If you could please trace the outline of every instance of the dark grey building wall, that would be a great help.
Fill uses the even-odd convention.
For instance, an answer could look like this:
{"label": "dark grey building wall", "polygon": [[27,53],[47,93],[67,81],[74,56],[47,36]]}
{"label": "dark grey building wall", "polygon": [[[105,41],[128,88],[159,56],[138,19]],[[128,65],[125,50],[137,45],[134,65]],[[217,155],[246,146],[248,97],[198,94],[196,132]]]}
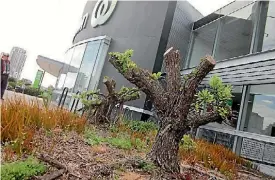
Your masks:
{"label": "dark grey building wall", "polygon": [[[187,54],[189,42],[190,37],[192,29],[192,24],[199,19],[204,16],[194,8],[189,2],[185,1],[171,1],[169,4],[168,9],[160,42],[158,50],[155,64],[153,70],[155,72],[165,72],[165,68],[163,64],[163,55],[168,48],[173,47],[180,50],[182,57],[181,63],[183,68],[185,58]],[[146,101],[143,108],[147,110],[151,109],[152,105],[150,102]]]}
{"label": "dark grey building wall", "polygon": [[[108,52],[121,52],[130,48],[134,50],[133,60],[140,66],[149,70],[150,71],[161,71],[163,58],[163,54],[168,46],[173,46],[181,50],[182,54],[185,56],[187,52],[192,23],[203,16],[187,2],[183,1],[118,1],[113,13],[107,22],[104,24],[95,28],[91,27],[91,15],[96,2],[97,1],[88,1],[84,9],[83,14],[84,16],[87,12],[89,15],[86,28],[84,29],[75,36],[74,43],[94,37],[107,35],[112,38]],[[105,89],[105,88],[102,82],[104,76],[108,76],[116,80],[118,89],[122,86],[132,86],[106,59],[98,88]],[[142,94],[142,98],[127,104],[142,108],[144,104],[145,96],[146,95]]]}
{"label": "dark grey building wall", "polygon": [[[168,7],[169,2],[161,1],[118,1],[118,2],[112,15],[106,23],[93,29],[90,23],[90,16],[88,20],[87,27],[78,34],[75,38],[74,43],[90,38],[99,36],[106,35],[112,38],[112,40],[109,48],[109,52],[121,52],[130,48],[134,50],[134,55],[132,59],[140,66],[149,70],[152,71],[154,65],[162,31]],[[100,82],[101,82],[104,76],[108,76],[116,80],[118,89],[122,86],[133,86],[120,74],[116,70],[106,59],[103,69]],[[96,1],[88,1],[85,7],[83,14],[89,13],[91,16]],[[142,107],[144,103],[145,95],[143,94],[141,99],[127,104],[129,104],[138,107]],[[98,88],[105,89],[102,83],[100,83]]]}
{"label": "dark grey building wall", "polygon": [[[180,50],[181,56],[181,66],[183,69],[185,58],[186,60],[189,45],[192,28],[193,23],[202,18],[203,18],[203,15],[190,4],[189,2],[185,1],[178,1],[176,5],[176,7],[172,24],[167,45],[167,49],[171,47],[173,47],[179,50]],[[164,69],[161,70],[164,71]]]}

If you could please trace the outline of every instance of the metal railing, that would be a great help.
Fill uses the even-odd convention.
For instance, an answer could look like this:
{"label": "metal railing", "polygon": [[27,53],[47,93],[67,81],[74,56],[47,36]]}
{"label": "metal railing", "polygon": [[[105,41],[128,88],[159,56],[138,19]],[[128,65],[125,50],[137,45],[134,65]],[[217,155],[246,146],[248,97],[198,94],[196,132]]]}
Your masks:
{"label": "metal railing", "polygon": [[58,107],[64,108],[63,107],[65,103],[65,101],[67,97],[68,91],[69,89],[66,87],[65,87],[62,92],[60,99],[58,103]]}
{"label": "metal railing", "polygon": [[[71,113],[73,111],[74,113],[78,110],[77,109],[79,102],[80,99],[78,98],[74,98],[70,111]],[[80,91],[77,91],[75,95],[81,94],[80,93]],[[76,103],[76,104],[75,105],[75,103]],[[73,110],[73,109],[74,109],[75,110]]]}

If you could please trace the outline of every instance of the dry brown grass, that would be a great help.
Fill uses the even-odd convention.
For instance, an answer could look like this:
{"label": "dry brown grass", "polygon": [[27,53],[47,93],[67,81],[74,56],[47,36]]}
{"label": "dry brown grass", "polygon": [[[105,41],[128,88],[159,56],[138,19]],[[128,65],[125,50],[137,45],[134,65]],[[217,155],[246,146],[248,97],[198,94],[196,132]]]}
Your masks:
{"label": "dry brown grass", "polygon": [[37,129],[42,128],[49,130],[57,129],[68,130],[73,130],[79,133],[83,132],[85,127],[86,122],[84,118],[81,118],[76,115],[69,112],[65,110],[54,108],[49,109],[44,107],[38,100],[34,100],[28,101],[23,98],[12,98],[4,101],[1,105],[1,142],[9,142],[12,146],[15,151],[20,154],[24,151],[31,151],[33,147],[32,140],[34,134]]}
{"label": "dry brown grass", "polygon": [[182,161],[184,161],[189,164],[197,164],[195,163],[201,164],[205,167],[213,170],[217,170],[228,177],[229,178],[234,178],[237,174],[237,170],[242,166],[249,166],[249,162],[245,160],[235,154],[230,150],[221,145],[215,144],[210,143],[203,140],[195,140],[196,146],[197,147],[193,150],[185,150],[185,149],[181,147],[179,153],[179,155]]}

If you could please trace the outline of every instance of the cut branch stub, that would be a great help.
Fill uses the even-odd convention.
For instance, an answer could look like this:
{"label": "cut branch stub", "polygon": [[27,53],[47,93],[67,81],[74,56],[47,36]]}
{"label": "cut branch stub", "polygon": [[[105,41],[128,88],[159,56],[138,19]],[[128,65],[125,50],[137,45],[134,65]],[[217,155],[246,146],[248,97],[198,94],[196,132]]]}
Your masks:
{"label": "cut branch stub", "polygon": [[185,84],[185,88],[189,90],[187,91],[194,91],[209,72],[212,71],[216,64],[216,62],[213,58],[212,56],[204,56],[206,57],[202,58],[200,63],[196,69],[191,72],[191,76],[189,75],[186,83]]}
{"label": "cut branch stub", "polygon": [[103,82],[105,85],[108,91],[109,95],[114,96],[115,94],[115,90],[116,82],[112,79],[107,78],[109,77],[105,77],[103,80]]}
{"label": "cut branch stub", "polygon": [[166,72],[167,76],[167,91],[176,93],[176,92],[180,90],[181,81],[180,68],[180,54],[178,50],[173,50],[173,48],[169,48],[164,55]]}
{"label": "cut branch stub", "polygon": [[111,122],[111,114],[113,111],[114,107],[118,104],[123,105],[124,102],[135,100],[139,98],[139,90],[135,88],[130,88],[122,87],[118,93],[115,89],[116,85],[116,82],[112,79],[108,77],[104,77],[103,83],[105,84],[107,90],[106,94],[103,94],[98,91],[84,92],[80,95],[81,101],[84,105],[84,111],[88,110],[87,116],[91,123],[107,123]]}
{"label": "cut branch stub", "polygon": [[193,113],[189,113],[187,117],[188,122],[188,126],[195,128],[198,128],[200,126],[205,125],[211,122],[216,122],[221,120],[222,119],[218,112],[216,111],[210,111],[212,112],[208,112],[201,114],[195,112]]}
{"label": "cut branch stub", "polygon": [[181,100],[179,104],[180,109],[179,109],[182,114],[184,115],[183,119],[186,119],[186,117],[190,108],[190,106],[194,98],[194,96],[199,85],[209,72],[212,71],[216,64],[215,60],[210,56],[203,57],[200,63],[197,68],[196,68],[189,74],[187,79],[184,85],[184,93],[181,94]]}

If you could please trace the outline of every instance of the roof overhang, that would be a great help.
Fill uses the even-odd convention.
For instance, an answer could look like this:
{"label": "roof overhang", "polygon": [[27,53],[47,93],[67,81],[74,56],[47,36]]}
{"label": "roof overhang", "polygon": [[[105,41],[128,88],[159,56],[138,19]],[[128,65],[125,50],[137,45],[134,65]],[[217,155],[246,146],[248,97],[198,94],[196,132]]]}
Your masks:
{"label": "roof overhang", "polygon": [[61,74],[65,74],[69,71],[68,70],[73,73],[78,71],[78,68],[74,67],[59,61],[55,60],[39,55],[38,54],[37,60],[36,58],[37,63],[40,67],[41,68],[48,73],[56,77],[60,76],[58,75]]}

